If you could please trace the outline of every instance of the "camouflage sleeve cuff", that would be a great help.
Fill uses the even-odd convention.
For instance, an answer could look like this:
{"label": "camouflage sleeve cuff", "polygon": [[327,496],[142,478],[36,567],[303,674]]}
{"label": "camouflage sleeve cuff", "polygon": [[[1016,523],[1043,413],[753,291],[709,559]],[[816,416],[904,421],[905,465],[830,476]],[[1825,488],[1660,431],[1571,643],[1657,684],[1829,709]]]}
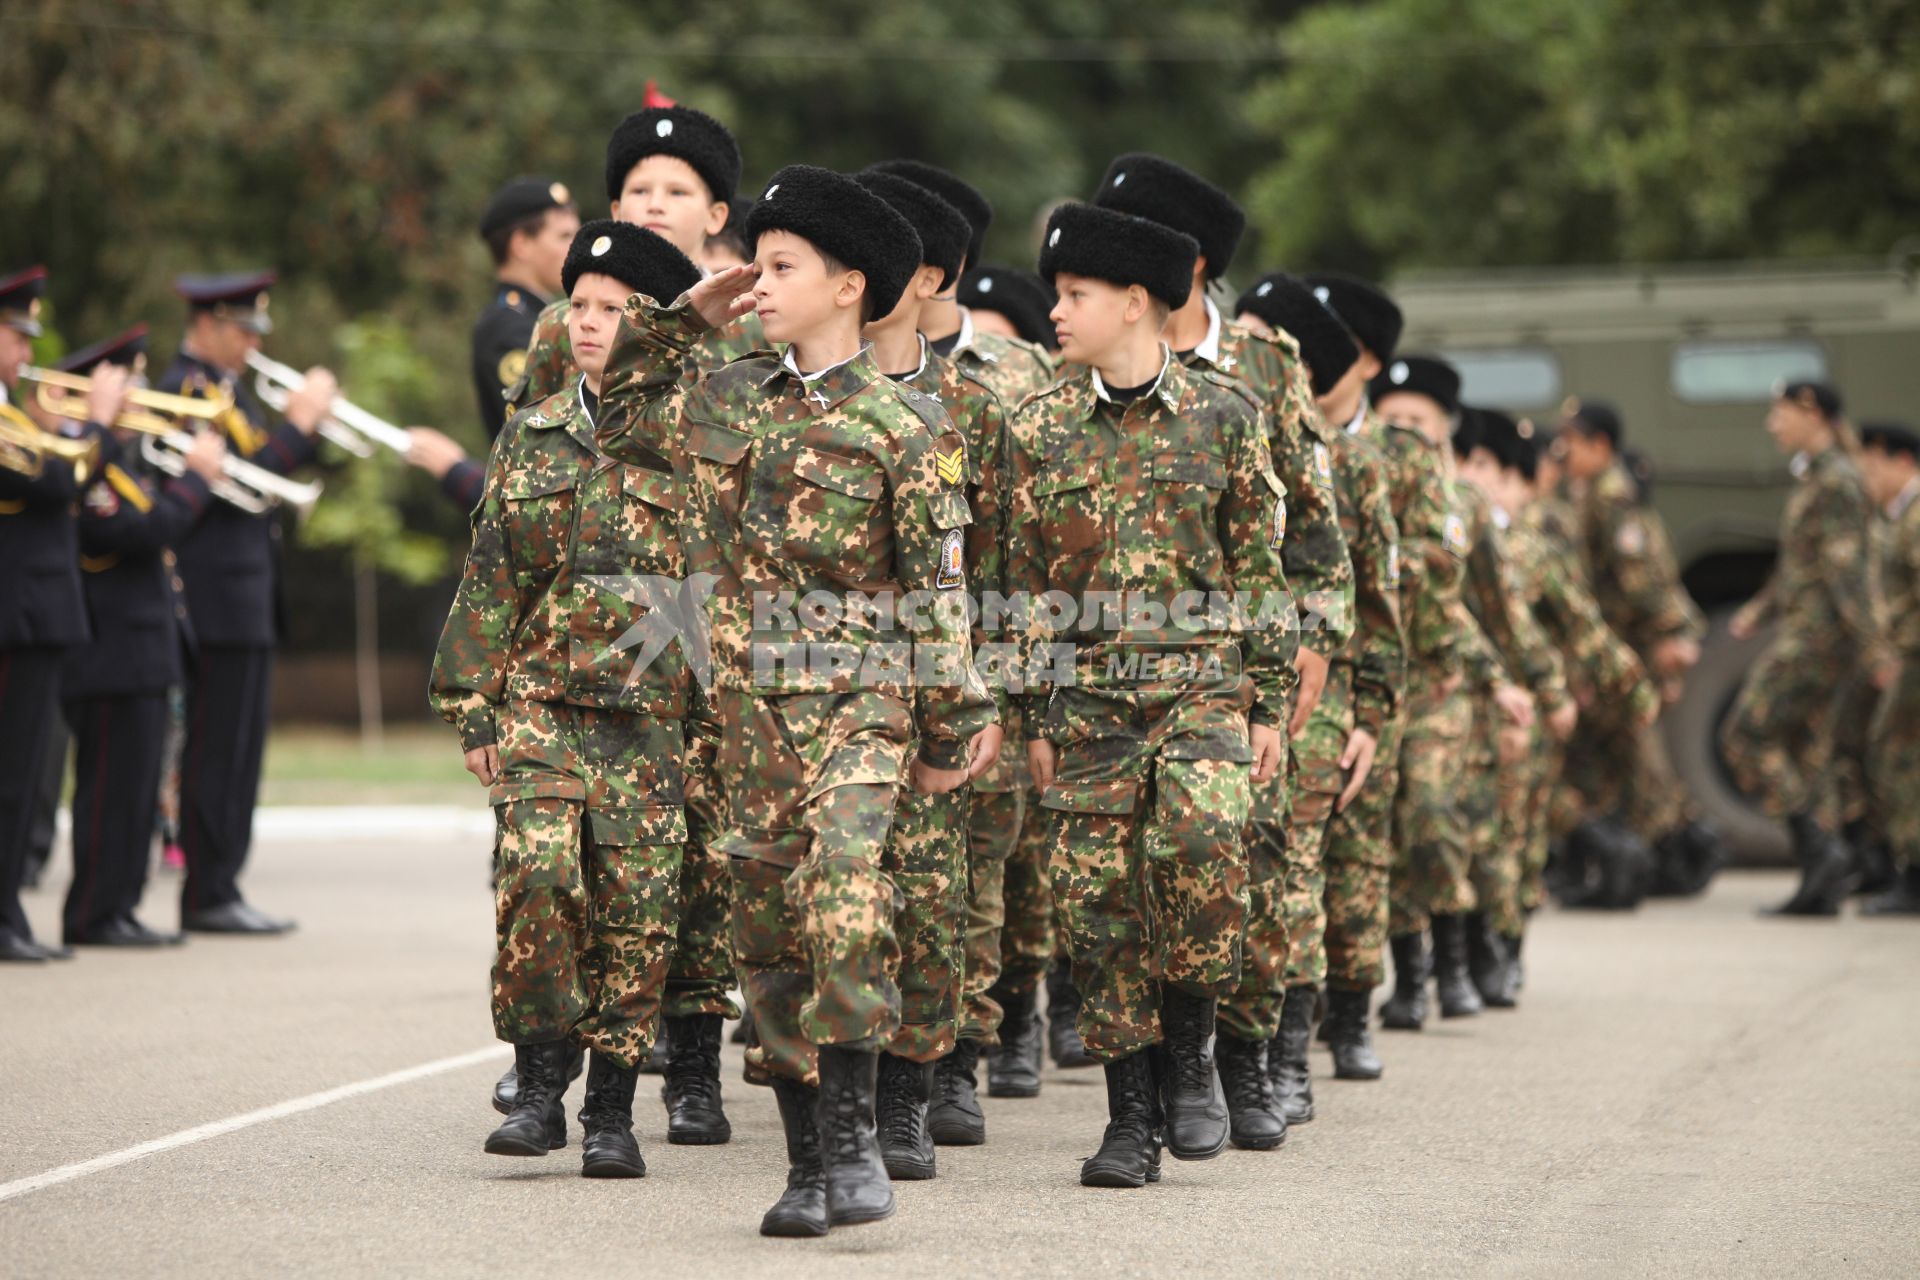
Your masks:
{"label": "camouflage sleeve cuff", "polygon": [[922,737],[918,752],[920,760],[929,767],[944,770],[962,769],[968,762],[970,739]]}
{"label": "camouflage sleeve cuff", "polygon": [[434,700],[436,711],[456,728],[464,752],[494,744],[497,740],[493,705],[477,692],[466,692],[457,696],[443,697],[436,695]]}
{"label": "camouflage sleeve cuff", "polygon": [[1355,686],[1354,713],[1356,727],[1366,730],[1378,740],[1393,711],[1393,699],[1391,691]]}

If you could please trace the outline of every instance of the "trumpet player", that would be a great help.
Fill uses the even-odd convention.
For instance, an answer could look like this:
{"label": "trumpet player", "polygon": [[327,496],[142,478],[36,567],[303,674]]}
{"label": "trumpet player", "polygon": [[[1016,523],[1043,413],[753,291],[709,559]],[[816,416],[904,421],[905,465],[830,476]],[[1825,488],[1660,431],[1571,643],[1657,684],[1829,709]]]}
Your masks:
{"label": "trumpet player", "polygon": [[[186,931],[263,935],[286,932],[293,922],[272,918],[244,901],[237,882],[249,848],[267,729],[272,661],[280,629],[280,526],[276,516],[214,502],[176,550],[197,644],[187,679],[187,733],[181,773],[181,835],[187,863],[181,922]],[[283,424],[274,425],[243,379],[247,357],[271,329],[267,308],[271,272],[180,278],[175,290],[189,305],[189,321],[180,354],[159,381],[163,392],[230,396],[240,412],[224,421],[232,453],[272,472],[287,475],[314,459],[316,433],[332,406],[337,384],[330,371],[312,368],[285,404]]]}
{"label": "trumpet player", "polygon": [[[19,410],[18,375],[31,356],[31,340],[41,334],[37,313],[48,273],[41,266],[0,278],[0,407],[13,435],[0,438],[0,585],[0,960],[31,963],[71,957],[70,950],[36,943],[19,898],[29,843],[33,806],[57,724],[59,677],[64,651],[90,638],[80,581],[74,504],[81,485],[74,466],[54,452],[7,441],[32,441],[40,429]],[[105,443],[104,423],[118,416],[126,385],[125,373],[103,377],[90,389],[88,423],[63,427],[62,435]]]}
{"label": "trumpet player", "polygon": [[[71,812],[74,876],[63,909],[63,940],[68,947],[160,947],[180,942],[183,935],[150,930],[134,915],[145,888],[167,727],[169,687],[183,682],[192,633],[173,550],[211,507],[226,448],[220,435],[208,430],[196,436],[177,477],[158,476],[140,464],[138,449],[121,448],[121,460],[107,463],[84,490],[78,516],[81,577],[93,639],[67,649],[60,675],[60,701],[75,744],[75,785]],[[148,329],[142,325],[62,360],[60,370],[99,379],[118,368],[138,374],[144,363]],[[117,429],[123,447],[134,442]]]}

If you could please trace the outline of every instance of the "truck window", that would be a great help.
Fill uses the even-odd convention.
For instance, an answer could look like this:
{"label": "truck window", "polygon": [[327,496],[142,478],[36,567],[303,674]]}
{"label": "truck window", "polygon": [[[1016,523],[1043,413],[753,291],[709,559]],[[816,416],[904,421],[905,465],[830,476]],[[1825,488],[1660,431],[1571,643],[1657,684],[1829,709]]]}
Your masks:
{"label": "truck window", "polygon": [[1824,380],[1828,369],[1824,351],[1815,343],[1803,340],[1774,340],[1770,341],[1697,341],[1682,343],[1674,349],[1671,365],[1671,389],[1680,400],[1693,403],[1766,402],[1779,382],[1797,380]]}
{"label": "truck window", "polygon": [[1542,348],[1509,348],[1505,349],[1447,350],[1441,354],[1459,370],[1462,380],[1461,398],[1465,403],[1521,410],[1548,407],[1558,403],[1562,393],[1562,376],[1559,362],[1552,352]]}

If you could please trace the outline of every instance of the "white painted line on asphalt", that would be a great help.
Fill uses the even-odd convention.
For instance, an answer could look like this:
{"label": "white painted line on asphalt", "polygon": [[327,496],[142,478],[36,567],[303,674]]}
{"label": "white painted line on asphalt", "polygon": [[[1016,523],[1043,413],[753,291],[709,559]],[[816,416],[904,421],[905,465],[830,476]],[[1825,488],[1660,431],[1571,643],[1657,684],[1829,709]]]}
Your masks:
{"label": "white painted line on asphalt", "polygon": [[472,1052],[437,1060],[370,1079],[319,1092],[182,1131],[101,1156],[0,1185],[1,1202],[253,1126],[285,1118],[345,1100],[508,1056],[512,1051],[511,1045],[497,1044]]}
{"label": "white painted line on asphalt", "polygon": [[[257,839],[275,841],[299,841],[355,839],[382,839],[411,836],[490,839],[494,833],[493,809],[477,803],[473,806],[423,805],[263,806],[255,811],[253,833]],[[57,815],[56,826],[62,847],[69,847],[71,818],[64,809]]]}

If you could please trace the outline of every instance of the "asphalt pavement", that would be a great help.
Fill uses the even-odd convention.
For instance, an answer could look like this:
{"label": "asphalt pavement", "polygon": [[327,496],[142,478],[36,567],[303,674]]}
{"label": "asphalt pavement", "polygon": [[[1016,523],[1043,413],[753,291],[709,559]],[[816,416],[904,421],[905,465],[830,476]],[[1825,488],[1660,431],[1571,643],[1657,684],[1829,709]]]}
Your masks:
{"label": "asphalt pavement", "polygon": [[[1379,1083],[1335,1082],[1321,1047],[1314,1060],[1319,1116],[1278,1150],[1168,1166],[1162,1183],[1139,1191],[1082,1190],[1077,1161],[1096,1147],[1105,1109],[1099,1071],[1049,1072],[1038,1100],[988,1100],[989,1145],[940,1151],[937,1180],[900,1186],[897,1217],[813,1241],[765,1241],[754,1228],[784,1180],[784,1154],[771,1093],[739,1083],[739,1049],[727,1048],[725,1096],[736,1136],[723,1148],[668,1147],[654,1078],[643,1078],[636,1125],[650,1176],[630,1183],[580,1179],[577,1142],[541,1161],[485,1156],[489,1084],[507,1059],[490,1035],[486,982],[492,933],[483,836],[421,824],[387,837],[365,816],[271,835],[257,851],[246,885],[257,906],[300,918],[299,933],[275,940],[200,938],[169,953],[87,952],[69,965],[0,968],[0,1274],[26,1276],[721,1274],[730,1278],[888,1275],[1061,1277],[1351,1275],[1916,1275],[1920,1265],[1920,921],[1772,921],[1754,911],[1791,887],[1783,874],[1728,874],[1700,901],[1654,903],[1628,916],[1548,912],[1531,933],[1523,1007],[1376,1037],[1388,1071]],[[62,864],[28,903],[42,937],[56,934]],[[177,881],[154,882],[148,919],[170,924]]]}

